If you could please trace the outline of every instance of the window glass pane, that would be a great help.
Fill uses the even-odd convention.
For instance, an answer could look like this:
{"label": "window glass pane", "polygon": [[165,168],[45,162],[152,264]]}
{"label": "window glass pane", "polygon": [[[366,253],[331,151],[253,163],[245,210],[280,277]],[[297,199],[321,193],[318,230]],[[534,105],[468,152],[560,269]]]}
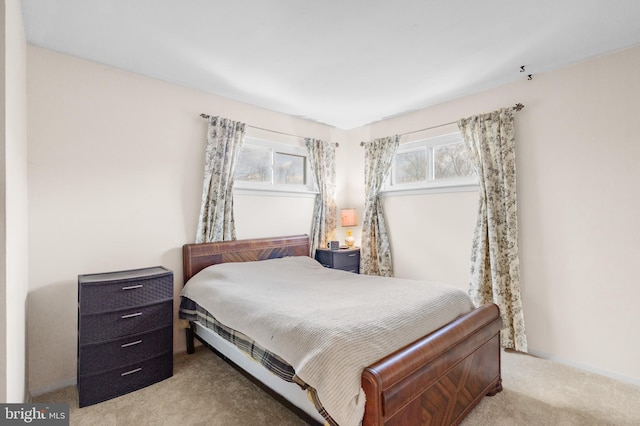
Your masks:
{"label": "window glass pane", "polygon": [[271,182],[270,151],[243,147],[240,154],[235,170],[234,177],[236,180],[253,182]]}
{"label": "window glass pane", "polygon": [[427,161],[426,150],[422,149],[423,150],[417,150],[399,153],[395,154],[395,184],[407,183],[425,181],[427,178]]}
{"label": "window glass pane", "polygon": [[433,148],[434,154],[434,180],[456,178],[473,176],[475,172],[469,159],[467,153],[464,143],[458,143],[446,145],[436,146]]}
{"label": "window glass pane", "polygon": [[300,156],[275,152],[275,184],[301,185],[305,184],[305,156]]}

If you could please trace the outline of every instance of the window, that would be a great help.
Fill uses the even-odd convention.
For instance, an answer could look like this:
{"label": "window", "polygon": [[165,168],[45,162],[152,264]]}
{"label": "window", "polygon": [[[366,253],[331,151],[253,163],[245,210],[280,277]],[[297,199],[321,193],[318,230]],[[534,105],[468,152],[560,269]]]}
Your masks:
{"label": "window", "polygon": [[412,193],[430,191],[439,192],[448,191],[471,190],[477,188],[477,178],[474,167],[468,157],[465,145],[459,132],[447,135],[400,145],[392,163],[391,174],[383,190],[388,193],[399,191],[408,191]]}
{"label": "window", "polygon": [[314,187],[310,174],[306,148],[297,146],[286,145],[252,138],[246,138],[239,156],[234,175],[235,183],[234,188],[245,190],[272,191],[306,193],[313,193]]}
{"label": "window", "polygon": [[301,155],[295,155],[279,152],[274,152],[274,181],[276,184],[295,185],[305,185],[306,181],[306,157]]}

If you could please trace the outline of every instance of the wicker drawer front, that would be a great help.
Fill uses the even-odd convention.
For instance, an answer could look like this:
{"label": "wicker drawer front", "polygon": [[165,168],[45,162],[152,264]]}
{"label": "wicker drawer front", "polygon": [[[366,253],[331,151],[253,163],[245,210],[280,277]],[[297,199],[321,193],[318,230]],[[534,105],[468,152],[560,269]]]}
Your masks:
{"label": "wicker drawer front", "polygon": [[79,305],[83,314],[88,314],[104,312],[152,303],[159,300],[165,300],[173,297],[173,275],[169,272],[164,275],[149,277],[140,277],[127,280],[117,279],[101,281],[92,276],[93,279],[85,279],[80,282],[81,287]]}
{"label": "wicker drawer front", "polygon": [[167,325],[172,325],[173,319],[173,300],[169,300],[164,302],[139,308],[134,308],[101,314],[87,315],[81,314],[79,328],[79,343],[82,345],[101,342],[143,332]]}
{"label": "wicker drawer front", "polygon": [[354,273],[359,273],[360,261],[360,249],[343,249],[337,250],[321,249],[317,249],[315,259],[324,266],[329,268],[342,270]]}
{"label": "wicker drawer front", "polygon": [[333,255],[331,251],[325,250],[317,250],[316,253],[316,260],[322,264],[324,266],[329,268],[333,267]]}
{"label": "wicker drawer front", "polygon": [[79,367],[78,371],[80,375],[93,374],[114,369],[134,363],[141,360],[150,358],[171,348],[173,343],[173,327],[170,326],[149,332],[132,335],[127,337],[98,344],[82,345],[79,351]]}
{"label": "wicker drawer front", "polygon": [[355,270],[359,264],[359,252],[354,251],[352,252],[344,252],[333,256],[333,266],[335,269],[350,270]]}
{"label": "wicker drawer front", "polygon": [[99,374],[95,375],[78,377],[78,383],[79,405],[81,407],[104,401],[150,385],[172,376],[173,371],[172,358],[172,353],[168,352],[157,357]]}

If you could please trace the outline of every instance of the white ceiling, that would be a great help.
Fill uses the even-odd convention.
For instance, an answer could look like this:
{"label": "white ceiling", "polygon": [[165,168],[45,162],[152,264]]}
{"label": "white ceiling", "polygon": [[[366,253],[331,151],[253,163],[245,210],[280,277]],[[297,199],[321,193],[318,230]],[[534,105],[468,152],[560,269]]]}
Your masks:
{"label": "white ceiling", "polygon": [[[348,130],[387,117],[435,104],[540,73],[640,43],[640,0],[220,0],[21,0],[28,43],[274,110]],[[520,73],[520,65],[526,65],[526,73]]]}

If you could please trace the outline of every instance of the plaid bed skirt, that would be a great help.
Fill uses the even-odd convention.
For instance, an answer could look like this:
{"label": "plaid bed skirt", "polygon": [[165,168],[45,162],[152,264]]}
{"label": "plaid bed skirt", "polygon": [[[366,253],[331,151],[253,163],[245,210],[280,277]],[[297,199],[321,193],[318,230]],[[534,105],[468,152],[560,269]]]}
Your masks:
{"label": "plaid bed skirt", "polygon": [[179,313],[179,318],[198,323],[214,332],[235,346],[247,355],[253,360],[281,379],[296,384],[302,389],[306,391],[309,398],[314,405],[316,409],[330,426],[339,426],[326,411],[318,398],[316,390],[307,384],[295,374],[294,368],[279,356],[265,349],[250,338],[242,333],[226,326],[218,321],[205,309],[189,298],[181,297]]}

